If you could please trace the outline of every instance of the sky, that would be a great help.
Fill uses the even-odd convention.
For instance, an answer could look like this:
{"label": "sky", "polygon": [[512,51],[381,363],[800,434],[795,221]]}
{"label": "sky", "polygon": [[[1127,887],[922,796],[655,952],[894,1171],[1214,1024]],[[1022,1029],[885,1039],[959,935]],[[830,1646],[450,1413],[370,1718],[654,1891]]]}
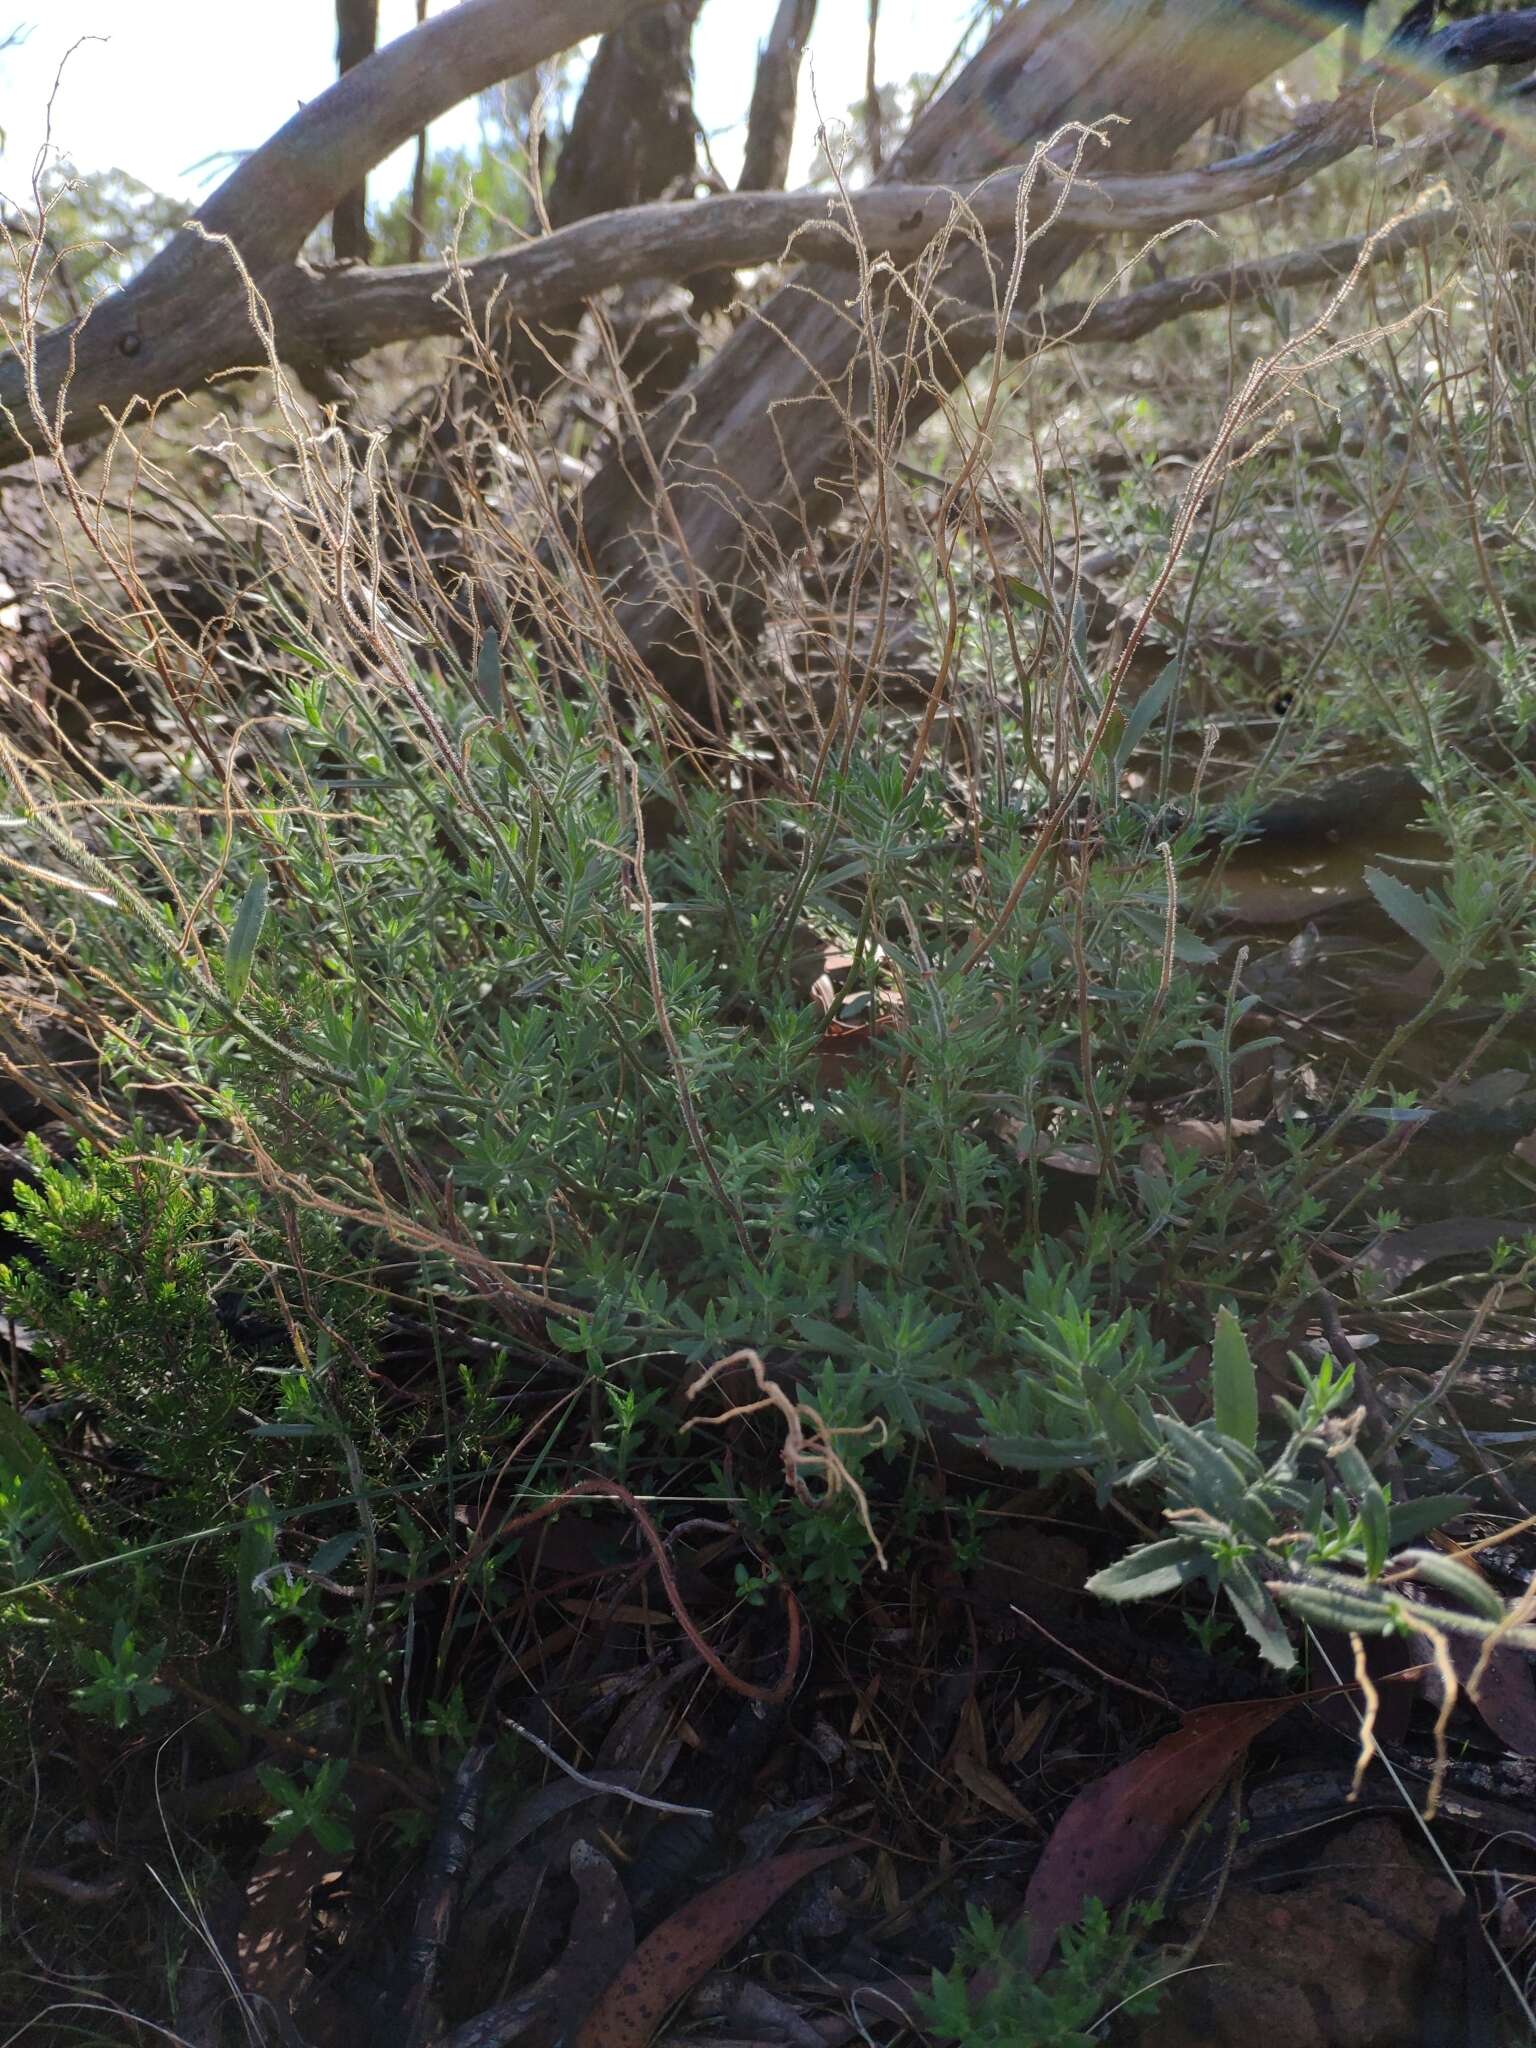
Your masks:
{"label": "sky", "polygon": [[[0,195],[21,201],[29,194],[33,160],[45,134],[44,113],[63,64],[53,108],[52,141],[82,172],[116,167],[172,197],[204,197],[228,167],[224,152],[252,149],[335,76],[333,0],[263,0],[254,8],[228,0],[0,0],[0,34],[20,30],[23,40],[0,54]],[[698,111],[721,169],[730,177],[739,165],[741,133],[758,47],[775,12],[776,0],[707,0],[695,39]],[[792,178],[803,177],[812,159],[817,118],[811,92],[830,121],[863,92],[867,0],[821,0],[802,90]],[[904,81],[916,70],[937,68],[950,54],[973,0],[881,0],[879,48],[881,82]],[[434,124],[433,139],[443,145],[473,141],[476,117],[470,105]],[[414,25],[414,0],[380,0],[381,42]],[[410,146],[375,173],[377,192],[399,189],[409,177]],[[434,14],[452,0],[431,0]]]}

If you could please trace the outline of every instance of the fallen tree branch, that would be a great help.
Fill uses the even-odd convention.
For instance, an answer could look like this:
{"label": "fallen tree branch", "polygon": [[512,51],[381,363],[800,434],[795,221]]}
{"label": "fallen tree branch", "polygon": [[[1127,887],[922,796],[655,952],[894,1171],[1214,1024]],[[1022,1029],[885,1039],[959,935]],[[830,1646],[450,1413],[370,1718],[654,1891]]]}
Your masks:
{"label": "fallen tree branch", "polygon": [[[1038,212],[1050,208],[1063,229],[1149,233],[1245,207],[1282,194],[1373,138],[1381,93],[1394,90],[1394,113],[1441,81],[1404,74],[1370,92],[1359,86],[1261,151],[1196,171],[1084,181],[1062,197],[1034,170],[1000,172],[966,193],[945,185],[885,184],[846,197],[815,192],[730,194],[682,204],[658,204],[602,215],[462,267],[424,266],[297,275],[273,303],[281,342],[305,354],[344,357],[398,341],[458,331],[466,310],[478,320],[493,308],[506,320],[526,320],[643,277],[682,276],[711,265],[741,267],[781,258],[854,264],[861,249],[897,260],[916,255],[934,240],[959,206],[975,231],[989,236],[1013,234],[1023,183],[1047,184]],[[1169,280],[1137,296],[1152,317],[1139,328],[1140,307],[1111,316],[1096,307],[1097,339],[1130,339],[1169,317],[1157,295],[1193,295],[1179,310],[1206,310],[1225,302],[1219,281],[1239,274],[1219,270],[1197,280]],[[1263,263],[1243,267],[1242,295],[1348,273],[1362,242],[1344,242],[1282,260],[1303,268],[1266,282]],[[1436,238],[1419,216],[1384,240],[1380,258]],[[1526,41],[1536,57],[1536,9],[1532,9]],[[1062,320],[1088,318],[1084,309],[1063,309]],[[1128,323],[1125,335],[1114,333],[1112,317]],[[1049,339],[1064,338],[1052,315]],[[1462,38],[1468,23],[1444,36]]]}
{"label": "fallen tree branch", "polygon": [[64,441],[78,440],[132,407],[199,384],[252,351],[245,289],[226,253],[207,237],[228,237],[257,286],[294,266],[307,234],[394,149],[461,101],[657,4],[657,0],[463,0],[362,61],[304,107],[237,168],[194,217],[200,229],[179,232],[127,286],[98,302],[83,319],[34,339],[26,334],[37,267],[11,239],[22,283],[22,335],[6,335],[19,351],[0,363],[0,466],[49,441],[43,421]]}
{"label": "fallen tree branch", "polygon": [[[1025,183],[1032,215],[1051,213],[1061,231],[1146,234],[1278,197],[1379,136],[1381,125],[1449,78],[1486,66],[1536,59],[1536,7],[1456,24],[1354,81],[1328,106],[1308,110],[1288,134],[1252,154],[1198,170],[1080,180],[1063,193],[1050,160],[996,173],[974,185],[883,183],[856,194],[752,192],[604,214],[462,267],[429,265],[316,272],[293,261],[305,233],[373,163],[458,97],[656,0],[467,0],[348,73],[244,163],[197,217],[205,234],[227,235],[273,311],[278,352],[299,365],[349,359],[391,342],[459,331],[465,315],[530,321],[628,282],[777,259],[854,264],[862,250],[900,260],[920,253],[951,223],[957,206],[977,236],[1013,237]],[[247,294],[226,251],[184,232],[127,287],[37,346],[35,402],[64,443],[81,438],[140,401],[187,389],[248,362],[254,353]],[[0,467],[43,437],[26,429],[26,363],[13,357],[0,365]],[[422,51],[426,90],[411,93],[407,48],[473,16],[499,32]]]}
{"label": "fallen tree branch", "polygon": [[[1061,302],[1034,314],[1015,317],[1002,340],[1007,356],[1018,360],[1063,343],[1128,343],[1183,315],[1224,310],[1253,302],[1281,290],[1317,284],[1337,284],[1349,277],[1364,256],[1368,269],[1433,245],[1453,234],[1464,218],[1457,208],[1434,208],[1403,218],[1375,236],[1345,238],[1283,255],[1168,279],[1123,294],[1089,301]],[[1501,240],[1525,253],[1536,247],[1536,220],[1510,223],[1501,230]],[[996,336],[996,316],[978,309],[974,324],[979,335]]]}
{"label": "fallen tree branch", "polygon": [[386,45],[304,106],[261,147],[247,156],[195,216],[209,235],[228,235],[256,277],[276,263],[296,259],[306,236],[369,171],[417,133],[421,126],[508,77],[521,75],[591,35],[617,27],[659,0],[464,0]]}

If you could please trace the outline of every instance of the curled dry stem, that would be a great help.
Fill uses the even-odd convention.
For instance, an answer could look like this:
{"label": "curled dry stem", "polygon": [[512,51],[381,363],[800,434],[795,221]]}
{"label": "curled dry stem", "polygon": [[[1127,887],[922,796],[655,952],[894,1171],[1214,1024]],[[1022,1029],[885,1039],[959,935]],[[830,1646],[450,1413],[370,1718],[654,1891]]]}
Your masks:
{"label": "curled dry stem", "polygon": [[745,1365],[752,1371],[761,1399],[733,1405],[717,1415],[697,1415],[684,1425],[685,1430],[700,1425],[719,1426],[771,1408],[783,1418],[786,1434],[781,1456],[787,1482],[798,1499],[808,1507],[818,1504],[804,1478],[807,1470],[820,1472],[824,1478],[822,1503],[845,1490],[851,1494],[882,1571],[889,1569],[887,1557],[872,1525],[867,1495],[835,1448],[834,1438],[878,1435],[878,1444],[886,1442],[886,1425],[881,1417],[859,1426],[831,1427],[811,1404],[793,1399],[770,1378],[760,1354],[748,1347],[717,1361],[686,1388],[686,1396],[691,1401],[720,1374],[734,1366]]}

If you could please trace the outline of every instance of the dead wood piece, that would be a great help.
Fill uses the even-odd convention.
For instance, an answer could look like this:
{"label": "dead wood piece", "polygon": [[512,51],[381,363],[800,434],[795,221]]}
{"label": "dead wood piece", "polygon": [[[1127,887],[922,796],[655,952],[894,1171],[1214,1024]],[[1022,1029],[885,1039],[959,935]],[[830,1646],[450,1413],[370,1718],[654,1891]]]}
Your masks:
{"label": "dead wood piece", "polygon": [[109,1903],[120,1897],[129,1883],[128,1875],[119,1872],[103,1878],[85,1879],[52,1867],[35,1865],[9,1855],[0,1858],[0,1882],[8,1886],[47,1892],[79,1907]]}
{"label": "dead wood piece", "polygon": [[552,1967],[522,1994],[487,2010],[463,2023],[445,2038],[441,2048],[507,2048],[553,2010],[556,1971]]}
{"label": "dead wood piece", "polygon": [[482,1743],[470,1748],[458,1768],[443,1802],[422,1874],[412,1933],[400,1957],[394,2033],[402,2048],[421,2048],[434,2030],[435,1991],[474,1846],[493,1746]]}
{"label": "dead wood piece", "polygon": [[[1191,314],[1228,310],[1268,298],[1277,292],[1317,284],[1341,284],[1361,264],[1372,268],[1442,241],[1456,230],[1463,216],[1449,206],[1413,214],[1372,235],[1346,238],[1279,256],[1168,279],[1114,297],[1059,303],[1010,322],[1004,341],[1005,353],[1017,360],[1062,343],[1122,344],[1137,340],[1170,321]],[[1506,232],[1510,241],[1523,248],[1536,244],[1536,222],[1512,224]],[[984,325],[989,346],[996,339],[997,323],[991,312],[977,312],[976,323]]]}

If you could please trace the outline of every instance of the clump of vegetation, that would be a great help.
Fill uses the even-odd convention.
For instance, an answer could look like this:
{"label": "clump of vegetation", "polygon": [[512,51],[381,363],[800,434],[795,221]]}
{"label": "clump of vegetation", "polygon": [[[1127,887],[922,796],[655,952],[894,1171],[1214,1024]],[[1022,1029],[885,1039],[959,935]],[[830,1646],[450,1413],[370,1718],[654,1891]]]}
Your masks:
{"label": "clump of vegetation", "polygon": [[174,1482],[201,1481],[216,1495],[235,1441],[243,1379],[210,1291],[216,1195],[213,1186],[194,1182],[190,1152],[183,1142],[150,1140],[143,1133],[119,1151],[88,1153],[78,1165],[54,1165],[34,1133],[26,1151],[37,1178],[16,1183],[16,1210],[0,1220],[28,1246],[27,1254],[0,1267],[0,1290],[11,1313],[40,1334],[48,1381],[57,1395],[89,1405],[116,1446],[135,1458],[150,1457]]}
{"label": "clump of vegetation", "polygon": [[999,1927],[985,1909],[972,1907],[950,1971],[933,1973],[931,1992],[921,2000],[921,2020],[939,2040],[961,2044],[961,2048],[1093,2048],[1113,1997],[1115,2010],[1133,2018],[1156,2011],[1159,1996],[1152,1982],[1135,1983],[1129,1977],[1144,1928],[1136,1915],[1130,1927],[1118,1928],[1095,1900],[1079,1926],[1063,1934],[1060,1959],[1038,1981],[1028,1962],[1028,1927]]}
{"label": "clump of vegetation", "polygon": [[[1439,1667],[1434,1772],[1460,1692],[1536,1629],[1441,1532],[1520,1494],[1489,1463],[1438,1478],[1429,1428],[1476,1342],[1514,1341],[1536,1260],[1525,1231],[1536,953],[1523,489],[1536,464],[1526,371],[1498,354],[1530,297],[1509,196],[1464,193],[1429,280],[1364,237],[1331,273],[1234,301],[1218,380],[1190,388],[1189,315],[1087,376],[1068,347],[986,373],[905,454],[849,418],[856,470],[831,533],[770,564],[761,645],[711,592],[663,591],[703,632],[686,686],[663,692],[638,658],[628,602],[592,571],[561,484],[634,427],[645,400],[605,318],[538,333],[549,385],[472,333],[454,373],[463,461],[432,477],[419,405],[370,432],[367,405],[317,383],[322,412],[275,378],[271,414],[216,427],[144,485],[62,469],[54,498],[67,572],[49,592],[69,689],[4,691],[0,1055],[22,1078],[0,1303],[12,1329],[0,1470],[10,1760],[34,1765],[51,1856],[129,1857],[173,1757],[185,1921],[135,1891],[107,1948],[175,1947],[149,2002],[180,2027],[222,1885],[235,1891],[250,2031],[341,1981],[366,2025],[452,2029],[533,1982],[551,2029],[592,2048],[563,1931],[609,1892],[654,1925],[734,1858],[734,1827],[751,1821],[764,1867],[833,1764],[902,1858],[1003,1823],[1008,1861],[1087,1786],[1081,1759],[1143,1747],[1148,1686],[1132,1678],[1073,1744],[1055,1730],[1086,1711],[1013,1647],[1039,1561],[1001,1562],[1017,1530],[1072,1529],[1068,1600],[1127,1604],[1197,1672],[1176,1706],[1257,1693],[1256,1729],[1332,1630],[1377,1721],[1380,1637]],[[1114,1919],[1140,1868],[1107,1898],[1057,1876],[1047,1974],[1019,1897],[972,1911],[920,2009],[937,2039],[1075,2048],[1150,2006],[1149,1910]],[[820,1900],[786,1948],[815,1943],[857,1892],[900,1940],[917,1905],[894,1856]],[[604,1804],[579,1846],[529,1776],[536,1755]],[[88,1840],[66,1833],[80,1758],[110,1759],[111,1792]],[[1349,190],[1290,201],[1317,236],[1357,223]],[[1076,268],[1082,322],[1129,263],[1088,252]],[[1391,830],[1357,832],[1361,767],[1402,804]],[[1029,1610],[1077,1670],[1116,1654]],[[1173,1818],[1193,1837],[1241,1742]],[[644,1826],[627,1893],[593,1863]],[[532,202],[474,165],[482,216]],[[1408,1244],[1472,1200],[1485,1227]],[[1447,1353],[1407,1395],[1410,1342]],[[942,399],[931,360],[909,343],[903,371]],[[720,1955],[749,1925],[716,1899]],[[392,254],[412,235],[400,207],[377,224]],[[162,525],[144,558],[138,489]]]}

